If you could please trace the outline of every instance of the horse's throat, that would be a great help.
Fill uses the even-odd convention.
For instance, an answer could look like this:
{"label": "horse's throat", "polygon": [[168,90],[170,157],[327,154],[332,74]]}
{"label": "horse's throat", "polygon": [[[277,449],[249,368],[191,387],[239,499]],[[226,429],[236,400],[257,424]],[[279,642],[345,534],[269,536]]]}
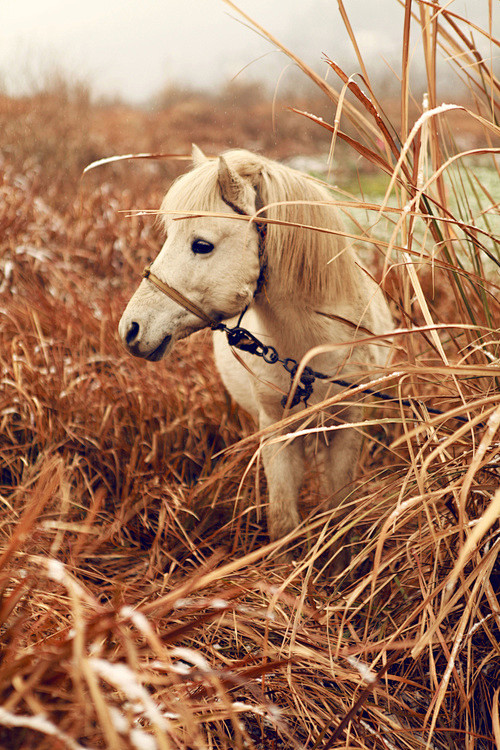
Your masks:
{"label": "horse's throat", "polygon": [[299,299],[259,299],[255,304],[255,311],[281,357],[301,357],[311,348],[325,342],[325,324],[309,305]]}

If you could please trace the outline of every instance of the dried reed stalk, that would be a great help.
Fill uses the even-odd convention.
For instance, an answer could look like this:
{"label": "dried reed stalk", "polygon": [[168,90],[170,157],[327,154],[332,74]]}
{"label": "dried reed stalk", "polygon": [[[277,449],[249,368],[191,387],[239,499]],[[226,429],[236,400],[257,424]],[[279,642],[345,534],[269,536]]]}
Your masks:
{"label": "dried reed stalk", "polygon": [[[266,493],[259,465],[259,441],[277,439],[272,429],[256,434],[248,420],[229,403],[211,366],[209,339],[204,333],[180,344],[172,361],[160,368],[125,356],[113,332],[138,270],[159,245],[150,217],[130,210],[159,204],[165,187],[160,173],[120,163],[109,166],[108,183],[94,171],[76,189],[82,165],[106,151],[128,152],[113,126],[121,112],[93,108],[83,94],[57,90],[37,97],[40,170],[35,168],[24,132],[25,102],[0,101],[5,136],[15,145],[1,165],[0,246],[4,275],[1,284],[0,498],[4,506],[0,547],[1,697],[0,746],[12,748],[371,748],[493,748],[500,743],[498,683],[500,678],[499,451],[500,396],[497,195],[487,179],[494,171],[498,80],[474,43],[476,33],[493,44],[492,22],[482,31],[445,7],[421,0],[405,4],[399,117],[391,119],[368,74],[344,5],[340,8],[364,75],[357,82],[332,61],[326,61],[341,81],[338,92],[279,44],[336,106],[335,123],[302,112],[295,138],[308,118],[320,137],[337,138],[344,157],[361,155],[366,171],[386,174],[378,196],[354,197],[346,189],[332,192],[346,216],[346,240],[374,246],[379,276],[401,324],[395,366],[376,381],[394,393],[394,403],[370,403],[358,428],[367,435],[359,477],[345,519],[308,514],[320,502],[314,469],[304,495],[304,521],[296,536],[301,561],[290,567],[275,561],[279,544],[268,545],[259,512]],[[429,97],[421,111],[413,115],[409,37],[411,25],[421,28]],[[469,89],[471,102],[441,108],[437,56],[443,48]],[[333,578],[326,573],[331,543],[349,529],[354,532],[350,568]],[[157,122],[131,112],[140,152],[161,152]],[[311,410],[283,422],[287,439],[310,427]],[[456,145],[457,121],[468,129],[470,144]],[[203,140],[189,118],[183,127],[187,140]],[[188,142],[170,141],[168,152],[185,153]],[[429,415],[427,406],[441,408],[443,416]],[[169,180],[178,167],[161,166]],[[411,413],[398,399],[411,399]]]}

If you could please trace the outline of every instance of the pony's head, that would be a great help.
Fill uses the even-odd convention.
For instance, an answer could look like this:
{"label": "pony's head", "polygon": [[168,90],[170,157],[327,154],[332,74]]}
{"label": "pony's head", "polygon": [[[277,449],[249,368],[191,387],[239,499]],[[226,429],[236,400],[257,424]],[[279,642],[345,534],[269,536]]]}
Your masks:
{"label": "pony's head", "polygon": [[[277,304],[292,300],[304,306],[353,297],[355,289],[354,259],[342,238],[341,227],[330,193],[315,181],[303,174],[246,150],[232,150],[217,159],[207,159],[197,147],[193,148],[194,168],[175,182],[167,194],[161,207],[167,236],[164,246],[151,266],[152,274],[188,299],[212,319],[225,320],[241,313],[260,289],[265,264],[265,291],[257,297]],[[130,301],[119,324],[121,338],[132,354],[153,360],[161,359],[175,341],[208,324],[161,292],[150,280],[142,282]],[[259,228],[267,225],[265,248],[259,238]],[[264,206],[267,224],[257,221]]]}
{"label": "pony's head", "polygon": [[[255,224],[247,219],[256,212],[256,193],[250,181],[243,179],[231,165],[231,157],[208,160],[197,147],[193,147],[193,169],[175,182],[165,197],[161,209],[166,235],[165,243],[150,268],[156,277],[185,296],[214,320],[228,319],[242,312],[251,301],[256,290],[260,274],[259,235]],[[119,324],[119,332],[123,342],[133,355],[156,361],[169,351],[176,339],[182,338],[207,325],[204,321],[164,294],[145,278],[141,283],[127,305]]]}

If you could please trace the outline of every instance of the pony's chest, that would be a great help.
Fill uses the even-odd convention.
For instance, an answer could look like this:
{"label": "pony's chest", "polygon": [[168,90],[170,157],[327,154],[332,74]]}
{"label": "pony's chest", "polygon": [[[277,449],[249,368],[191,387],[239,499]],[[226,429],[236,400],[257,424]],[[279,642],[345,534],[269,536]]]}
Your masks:
{"label": "pony's chest", "polygon": [[[230,395],[240,406],[257,419],[263,412],[280,419],[283,412],[282,399],[289,391],[292,382],[290,373],[280,361],[272,363],[257,355],[230,347],[225,333],[215,331],[213,338],[215,361],[223,382]],[[288,342],[286,332],[281,337],[279,327],[266,325],[266,318],[250,309],[245,315],[241,325],[258,338],[263,344],[274,347],[281,359],[291,358],[290,364],[297,363],[314,343],[309,337],[300,342]],[[311,404],[320,401],[338,389],[318,379],[309,400]],[[315,357],[314,366],[318,363],[324,364],[325,372],[336,373],[339,365],[334,354]],[[237,325],[237,319],[226,322],[231,327]]]}

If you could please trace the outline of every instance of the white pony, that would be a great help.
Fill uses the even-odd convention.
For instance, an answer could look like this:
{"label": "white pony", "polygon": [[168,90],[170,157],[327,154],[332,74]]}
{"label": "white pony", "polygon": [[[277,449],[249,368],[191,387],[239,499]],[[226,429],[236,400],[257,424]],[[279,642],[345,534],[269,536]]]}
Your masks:
{"label": "white pony", "polygon": [[[234,323],[246,307],[242,325],[266,344],[275,346],[281,358],[300,360],[316,345],[343,344],[313,357],[313,369],[350,381],[359,381],[366,369],[386,365],[388,343],[352,344],[357,339],[367,337],[366,329],[374,334],[390,334],[394,325],[381,291],[360,264],[345,237],[330,193],[313,178],[246,150],[230,150],[217,159],[208,159],[194,146],[192,170],[175,181],[162,204],[167,239],[151,267],[153,277],[179,292],[213,319]],[[176,341],[207,325],[203,319],[145,277],[129,302],[119,323],[119,333],[126,347],[134,355],[156,361],[169,352]],[[290,377],[280,364],[270,364],[246,352],[237,352],[245,366],[235,357],[223,332],[214,332],[215,361],[230,395],[265,428],[279,421],[283,414],[282,397],[290,388]],[[268,525],[271,540],[293,531],[300,523],[298,500],[305,467],[303,438],[263,445],[263,459],[269,492]],[[362,436],[350,426],[327,433],[328,439],[315,441],[322,449],[328,506],[335,509],[351,491]],[[358,422],[361,407],[345,404],[332,415],[335,424]],[[338,385],[316,380],[311,404],[339,391]]]}

